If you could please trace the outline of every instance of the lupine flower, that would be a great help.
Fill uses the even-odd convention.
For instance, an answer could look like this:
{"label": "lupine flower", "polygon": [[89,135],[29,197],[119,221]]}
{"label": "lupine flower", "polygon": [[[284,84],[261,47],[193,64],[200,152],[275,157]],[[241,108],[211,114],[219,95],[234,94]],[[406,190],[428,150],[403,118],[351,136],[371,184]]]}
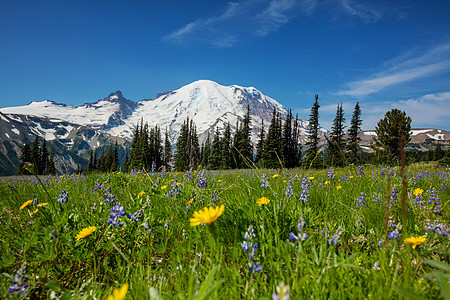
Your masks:
{"label": "lupine flower", "polygon": [[290,289],[289,286],[284,284],[284,282],[281,282],[276,288],[276,293],[275,291],[272,295],[272,300],[289,300],[290,297],[289,292]]}
{"label": "lupine flower", "polygon": [[117,202],[116,205],[111,208],[110,213],[110,218],[106,221],[110,224],[114,226],[118,226],[121,227],[123,226],[122,222],[119,221],[119,218],[125,216],[126,214],[123,206],[120,206],[120,202]]}
{"label": "lupine flower", "polygon": [[33,204],[36,205],[40,204],[39,203],[39,201],[37,197],[36,196],[33,200]]}
{"label": "lupine flower", "polygon": [[110,192],[106,193],[102,196],[105,198],[105,202],[108,203],[113,203],[116,196],[115,195],[110,193]]}
{"label": "lupine flower", "polygon": [[307,234],[303,232],[303,230],[305,226],[305,219],[302,217],[298,219],[298,223],[297,226],[299,234],[297,235],[296,235],[292,232],[290,232],[289,237],[291,241],[297,242],[301,240],[301,241],[305,241],[307,237]]}
{"label": "lupine flower", "polygon": [[335,179],[334,170],[335,169],[331,168],[328,170],[327,177],[331,180]]}
{"label": "lupine flower", "polygon": [[448,236],[450,232],[450,228],[444,223],[440,223],[439,220],[434,220],[433,224],[432,222],[431,224],[427,219],[427,222],[425,222],[425,228],[426,230],[435,232],[443,236]]}
{"label": "lupine flower", "polygon": [[259,248],[259,244],[255,242],[256,235],[255,235],[253,226],[250,225],[247,231],[246,231],[244,235],[244,239],[245,239],[240,246],[243,248],[244,252],[248,254],[249,258],[248,268],[248,272],[252,271],[253,273],[262,270],[262,266],[257,262],[253,263],[254,258],[258,248]]}
{"label": "lupine flower", "polygon": [[358,174],[360,177],[364,176],[363,167],[362,165],[359,165],[358,170]]}
{"label": "lupine flower", "polygon": [[412,244],[412,248],[415,249],[417,245],[418,246],[426,242],[428,240],[424,237],[421,236],[417,237],[411,237],[404,239],[404,242],[407,243]]}
{"label": "lupine flower", "polygon": [[198,187],[201,188],[206,188],[207,186],[207,178],[205,174],[205,169],[203,169],[198,173],[197,177],[198,181]]}
{"label": "lupine flower", "polygon": [[108,300],[121,300],[125,299],[128,289],[128,285],[126,282],[125,285],[124,283],[120,289],[115,289],[113,290],[113,294],[108,296]]}
{"label": "lupine flower", "polygon": [[142,214],[143,210],[141,209],[139,209],[136,213],[132,214],[128,214],[127,217],[131,220],[137,222],[140,220],[138,219],[141,214]]}
{"label": "lupine flower", "polygon": [[301,195],[299,201],[301,201],[308,202],[309,194],[309,189],[310,183],[309,179],[305,177],[302,181],[302,187],[301,185],[302,190]]}
{"label": "lupine flower", "polygon": [[271,200],[266,197],[262,197],[262,198],[257,199],[257,204],[259,204],[261,206],[269,203],[270,201]]}
{"label": "lupine flower", "polygon": [[399,232],[397,228],[396,229],[390,232],[387,237],[390,239],[394,239],[398,238],[399,234]]}
{"label": "lupine flower", "polygon": [[28,279],[25,275],[27,272],[27,265],[28,264],[24,263],[22,265],[16,273],[13,280],[12,281],[12,285],[9,287],[8,292],[12,293],[20,291],[23,295],[25,295],[28,287]]}
{"label": "lupine flower", "polygon": [[152,231],[151,226],[149,222],[150,221],[145,221],[143,225],[145,230],[149,233],[153,232]]}
{"label": "lupine flower", "polygon": [[333,244],[336,245],[338,240],[339,239],[342,232],[341,231],[339,227],[336,231],[336,232],[328,241],[329,244]]}
{"label": "lupine flower", "polygon": [[84,238],[88,236],[93,233],[96,229],[96,227],[94,226],[88,226],[90,227],[83,228],[76,236],[76,241],[81,240],[79,239]]}
{"label": "lupine flower", "polygon": [[224,211],[224,205],[219,206],[214,208],[212,207],[205,207],[204,209],[197,211],[194,212],[193,216],[190,220],[190,225],[193,226],[197,226],[201,224],[210,224],[217,220],[223,213]]}
{"label": "lupine flower", "polygon": [[285,195],[288,197],[292,197],[293,195],[293,191],[292,182],[290,179],[288,182],[287,188],[286,186]]}
{"label": "lupine flower", "polygon": [[68,194],[65,190],[64,188],[63,190],[60,194],[58,200],[57,198],[57,202],[59,202],[63,203],[68,201]]}
{"label": "lupine flower", "polygon": [[211,196],[211,202],[214,202],[218,200],[218,196],[216,192],[214,192]]}
{"label": "lupine flower", "polygon": [[360,194],[360,197],[358,197],[358,203],[356,205],[357,209],[359,207],[364,207],[365,203],[365,196],[366,196],[362,191]]}
{"label": "lupine flower", "polygon": [[262,266],[259,262],[255,262],[255,263],[250,262],[248,263],[249,269],[249,273],[251,270],[253,274],[254,273],[262,270]]}
{"label": "lupine flower", "polygon": [[263,188],[268,188],[268,179],[266,174],[263,174],[261,181],[260,180],[261,184],[260,187]]}
{"label": "lupine flower", "polygon": [[56,239],[57,237],[57,231],[54,229],[53,229],[50,234],[50,239]]}

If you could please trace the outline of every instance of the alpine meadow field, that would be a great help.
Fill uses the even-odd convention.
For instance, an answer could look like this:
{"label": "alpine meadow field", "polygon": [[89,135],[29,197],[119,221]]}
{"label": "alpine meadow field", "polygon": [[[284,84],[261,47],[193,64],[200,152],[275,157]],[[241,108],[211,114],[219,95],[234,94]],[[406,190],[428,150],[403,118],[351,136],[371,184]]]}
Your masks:
{"label": "alpine meadow field", "polygon": [[310,171],[299,169],[288,170],[190,171],[183,173],[160,172],[152,174],[141,172],[39,177],[29,177],[0,181],[1,214],[0,219],[0,249],[1,261],[0,298],[65,299],[275,299],[393,299],[401,298],[424,299],[450,299],[449,234],[449,169],[430,165],[409,165],[403,178],[398,168],[362,166]]}

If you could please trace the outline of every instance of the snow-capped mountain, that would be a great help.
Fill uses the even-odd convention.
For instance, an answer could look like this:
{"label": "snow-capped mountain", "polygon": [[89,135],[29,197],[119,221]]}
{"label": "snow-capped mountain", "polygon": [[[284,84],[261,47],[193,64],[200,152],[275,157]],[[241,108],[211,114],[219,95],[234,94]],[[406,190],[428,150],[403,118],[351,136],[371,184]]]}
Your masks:
{"label": "snow-capped mountain", "polygon": [[[235,85],[224,86],[209,80],[199,80],[177,90],[160,93],[153,99],[146,99],[134,102],[123,97],[122,93],[118,91],[94,103],[87,103],[77,107],[61,104],[51,101],[33,102],[25,106],[4,108],[0,109],[5,114],[24,114],[48,118],[52,120],[64,120],[71,123],[89,126],[95,129],[101,129],[110,134],[130,140],[133,135],[135,126],[142,120],[151,127],[158,125],[164,133],[167,127],[172,143],[176,141],[181,125],[188,117],[194,121],[201,141],[205,139],[208,131],[212,134],[217,126],[221,132],[229,121],[233,131],[238,119],[243,118],[249,104],[251,117],[252,133],[252,140],[255,141],[263,119],[267,130],[271,120],[273,109],[285,116],[287,109],[275,100],[265,95],[254,87],[243,87]],[[306,135],[307,121],[300,120],[301,132]],[[321,133],[326,133],[326,129],[322,129]]]}

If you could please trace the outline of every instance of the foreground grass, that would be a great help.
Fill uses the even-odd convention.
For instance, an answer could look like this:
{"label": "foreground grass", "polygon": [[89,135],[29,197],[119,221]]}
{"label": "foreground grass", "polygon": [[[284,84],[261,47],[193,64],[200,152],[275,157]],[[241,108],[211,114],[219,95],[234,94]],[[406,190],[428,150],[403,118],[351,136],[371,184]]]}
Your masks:
{"label": "foreground grass", "polygon": [[[439,298],[449,296],[449,223],[449,169],[417,165],[408,169],[407,204],[407,222],[402,221],[400,203],[402,188],[401,179],[395,170],[365,167],[362,174],[358,168],[314,171],[296,170],[279,171],[269,170],[218,171],[154,174],[137,173],[132,175],[118,173],[83,176],[64,176],[55,178],[29,179],[1,183],[0,249],[1,263],[0,297],[27,297],[65,299],[104,299],[113,293],[113,289],[128,284],[127,297],[137,299],[154,298],[206,299],[214,297],[224,299],[276,298],[284,289],[293,299],[320,298],[387,299],[409,297]],[[223,215],[209,225],[190,226],[190,221],[195,211],[223,205]],[[427,240],[419,246],[405,243],[404,238],[423,237]],[[387,193],[391,196],[388,208],[389,219],[385,219]],[[256,203],[262,197],[267,197],[266,204]]]}

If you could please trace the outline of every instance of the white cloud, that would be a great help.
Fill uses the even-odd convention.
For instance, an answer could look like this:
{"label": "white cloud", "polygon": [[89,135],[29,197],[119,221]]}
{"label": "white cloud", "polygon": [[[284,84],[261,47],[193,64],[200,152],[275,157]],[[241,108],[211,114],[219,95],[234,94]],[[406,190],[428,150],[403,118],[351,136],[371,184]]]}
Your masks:
{"label": "white cloud", "polygon": [[374,22],[384,16],[383,11],[362,3],[357,2],[355,3],[351,0],[244,0],[242,1],[229,3],[224,12],[218,15],[207,18],[201,18],[189,23],[162,38],[164,41],[176,44],[182,44],[195,42],[216,47],[230,47],[235,45],[239,41],[252,37],[264,37],[278,30],[285,25],[298,16],[310,17],[319,10],[321,14],[325,13],[329,15],[352,16],[363,20],[367,22]]}
{"label": "white cloud", "polygon": [[446,43],[441,45],[436,46],[421,53],[416,53],[419,51],[410,51],[383,64],[384,70],[376,73],[364,79],[350,82],[346,84],[347,88],[336,93],[336,95],[363,96],[375,93],[392,86],[416,80],[441,74],[441,73],[450,71],[450,43]]}

